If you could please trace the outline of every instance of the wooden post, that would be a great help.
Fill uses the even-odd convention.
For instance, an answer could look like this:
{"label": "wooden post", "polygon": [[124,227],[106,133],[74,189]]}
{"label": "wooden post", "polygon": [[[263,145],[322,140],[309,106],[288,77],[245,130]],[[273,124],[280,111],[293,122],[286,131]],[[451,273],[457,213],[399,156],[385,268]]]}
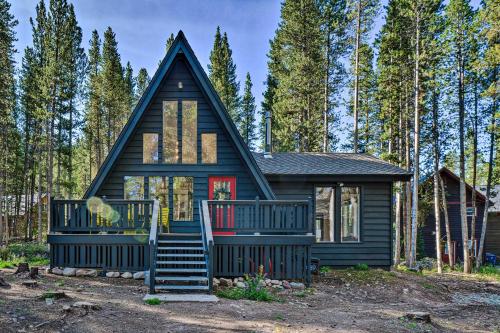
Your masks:
{"label": "wooden post", "polygon": [[259,230],[263,229],[260,226],[260,202],[259,196],[256,196],[255,201],[255,222],[254,229]]}
{"label": "wooden post", "polygon": [[307,229],[309,234],[313,235],[314,233],[313,214],[313,204],[312,197],[308,197],[308,214]]}
{"label": "wooden post", "polygon": [[155,245],[154,241],[150,240],[149,245],[150,264],[149,271],[149,293],[154,295],[155,291],[155,264],[156,266],[155,259]]}

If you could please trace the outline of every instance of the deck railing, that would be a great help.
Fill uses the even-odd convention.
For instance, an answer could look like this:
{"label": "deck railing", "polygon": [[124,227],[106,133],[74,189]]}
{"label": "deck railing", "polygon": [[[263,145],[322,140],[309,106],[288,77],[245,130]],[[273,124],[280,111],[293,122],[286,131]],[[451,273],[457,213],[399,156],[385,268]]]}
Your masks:
{"label": "deck railing", "polygon": [[51,211],[52,215],[50,228],[51,232],[73,233],[88,233],[103,232],[122,233],[128,231],[142,231],[146,234],[152,224],[151,223],[153,200],[105,200],[96,198],[87,200],[52,200],[51,207]]}
{"label": "deck railing", "polygon": [[212,200],[208,201],[208,208],[213,232],[216,234],[252,234],[256,233],[261,234],[313,234],[312,211],[312,204],[311,200],[259,200],[258,197],[254,200]]}
{"label": "deck railing", "polygon": [[214,255],[213,251],[214,247],[214,242],[211,225],[209,212],[208,205],[207,201],[199,201],[200,221],[200,225],[203,244],[205,257],[204,257],[207,269],[207,273],[208,281],[209,292],[212,292],[213,288],[214,264],[213,266]]}
{"label": "deck railing", "polygon": [[156,271],[156,256],[158,240],[158,236],[159,230],[158,226],[159,206],[159,201],[155,200],[153,205],[153,209],[151,223],[151,227],[149,237],[149,253],[150,253],[149,257],[150,261],[149,266],[149,289],[151,294],[155,293],[155,285],[156,279],[155,281]]}

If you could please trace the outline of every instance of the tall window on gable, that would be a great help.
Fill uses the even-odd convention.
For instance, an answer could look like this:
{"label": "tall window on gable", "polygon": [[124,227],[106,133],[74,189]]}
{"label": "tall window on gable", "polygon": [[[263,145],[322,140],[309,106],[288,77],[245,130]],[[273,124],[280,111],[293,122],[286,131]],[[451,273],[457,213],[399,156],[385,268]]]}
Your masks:
{"label": "tall window on gable", "polygon": [[207,164],[216,164],[217,162],[217,134],[215,133],[203,133],[202,135],[201,133],[202,149],[202,163]]}
{"label": "tall window on gable", "polygon": [[360,224],[360,191],[359,187],[341,187],[341,242],[359,242],[360,238],[360,232],[359,228]]}
{"label": "tall window on gable", "polygon": [[124,200],[144,200],[144,177],[140,176],[124,176]]}
{"label": "tall window on gable", "polygon": [[182,101],[182,164],[197,164],[197,101]]}
{"label": "tall window on gable", "polygon": [[143,136],[143,163],[148,164],[154,163],[158,163],[159,161],[158,135],[157,133],[144,133]]}
{"label": "tall window on gable", "polygon": [[164,163],[178,163],[179,154],[178,139],[177,121],[178,117],[178,101],[163,101],[163,159]]}
{"label": "tall window on gable", "polygon": [[193,177],[173,177],[173,220],[178,221],[193,221]]}

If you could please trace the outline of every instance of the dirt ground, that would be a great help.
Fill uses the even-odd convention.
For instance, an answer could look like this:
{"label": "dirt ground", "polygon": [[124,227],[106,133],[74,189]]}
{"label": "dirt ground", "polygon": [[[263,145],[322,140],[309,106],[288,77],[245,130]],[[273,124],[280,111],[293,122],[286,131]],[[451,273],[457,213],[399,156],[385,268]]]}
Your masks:
{"label": "dirt ground", "polygon": [[[21,284],[23,279],[13,274],[13,270],[0,270],[0,276],[11,284],[11,288],[0,288],[0,332],[215,332],[239,331],[244,332],[500,332],[500,282],[468,279],[458,275],[424,276],[411,273],[389,272],[373,270],[367,272],[347,271],[335,271],[322,278],[317,278],[311,289],[306,292],[288,290],[277,293],[280,302],[264,303],[245,300],[238,301],[222,299],[217,303],[164,303],[160,305],[147,305],[141,299],[148,290],[141,282],[123,279],[63,277],[41,274],[36,287],[26,287]],[[425,323],[402,318],[407,312],[424,311],[431,314],[431,323]],[[42,295],[49,291],[63,291],[68,297],[55,300],[53,304],[47,304]],[[87,301],[97,304],[101,309],[91,310],[67,308],[77,301]]]}

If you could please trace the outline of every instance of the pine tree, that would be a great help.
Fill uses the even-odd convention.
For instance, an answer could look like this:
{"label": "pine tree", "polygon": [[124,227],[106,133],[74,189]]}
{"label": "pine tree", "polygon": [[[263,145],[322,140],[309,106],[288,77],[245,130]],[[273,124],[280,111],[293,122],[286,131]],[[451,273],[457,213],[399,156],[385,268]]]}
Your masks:
{"label": "pine tree", "polygon": [[0,244],[4,241],[8,243],[10,232],[7,210],[8,205],[7,200],[7,195],[12,187],[10,186],[15,164],[15,157],[17,152],[16,143],[17,130],[15,124],[14,112],[16,104],[15,97],[14,58],[15,51],[14,44],[16,38],[14,29],[18,22],[10,12],[10,4],[5,0],[0,0],[0,102],[0,146],[2,153],[0,159]]}
{"label": "pine tree", "polygon": [[281,20],[272,44],[271,61],[268,65],[270,75],[275,78],[277,83],[272,104],[273,130],[273,144],[278,150],[291,151],[320,151],[322,144],[322,127],[324,79],[323,71],[325,62],[322,47],[323,37],[321,29],[321,14],[317,1],[283,1],[281,9]]}
{"label": "pine tree", "polygon": [[175,37],[173,33],[171,33],[168,39],[167,39],[165,47],[166,51],[167,53],[168,51],[172,45],[175,39]]}
{"label": "pine tree", "polygon": [[366,42],[367,35],[373,24],[374,18],[377,14],[379,6],[379,0],[355,0],[349,3],[350,11],[350,17],[352,21],[353,49],[353,70],[352,70],[354,79],[353,90],[353,120],[354,124],[353,129],[353,150],[356,154],[358,150],[358,135],[359,97],[359,80],[360,72],[359,65],[361,45]]}
{"label": "pine tree", "polygon": [[126,91],[124,79],[124,73],[118,49],[118,45],[115,34],[109,26],[104,34],[104,39],[102,49],[102,70],[100,74],[101,93],[106,132],[105,131],[106,143],[106,153],[110,151],[112,145],[116,139],[124,124],[130,112],[126,105]]}
{"label": "pine tree", "polygon": [[254,150],[256,138],[255,113],[256,111],[255,98],[253,95],[251,90],[253,85],[251,81],[250,73],[247,72],[245,83],[244,92],[241,105],[241,121],[239,130],[241,135],[246,143],[250,150]]}
{"label": "pine tree", "polygon": [[347,12],[347,0],[321,0],[320,5],[324,50],[324,85],[322,131],[323,136],[322,141],[322,151],[326,152],[335,149],[339,139],[337,133],[334,129],[340,122],[340,115],[333,112],[340,104],[342,99],[341,93],[344,86],[346,73],[344,64],[342,60],[349,50],[347,30],[348,25]]}
{"label": "pine tree", "polygon": [[133,74],[133,70],[131,66],[130,62],[127,62],[125,69],[124,79],[125,87],[125,93],[127,102],[127,106],[128,106],[130,111],[131,113],[135,105],[134,101],[135,95],[135,84]]}
{"label": "pine tree", "polygon": [[240,107],[239,88],[239,83],[236,76],[236,66],[232,58],[232,51],[229,45],[227,34],[225,33],[221,36],[220,27],[217,27],[213,48],[210,54],[210,62],[208,66],[209,73],[209,77],[220,98],[234,123],[239,127],[240,120],[241,118],[239,112]]}
{"label": "pine tree", "polygon": [[138,73],[137,77],[135,79],[136,86],[135,93],[135,103],[137,103],[142,96],[150,82],[151,79],[148,74],[146,69],[145,68],[141,68]]}
{"label": "pine tree", "polygon": [[466,77],[468,69],[471,63],[471,33],[474,13],[472,8],[467,0],[451,0],[446,8],[446,36],[449,47],[451,70],[457,89],[457,107],[459,122],[458,132],[459,140],[459,155],[460,159],[459,163],[460,183],[460,204],[462,235],[462,241],[464,264],[464,273],[470,273],[471,269],[468,247],[469,231],[467,219],[466,204],[465,163],[465,144],[466,92],[467,88]]}

